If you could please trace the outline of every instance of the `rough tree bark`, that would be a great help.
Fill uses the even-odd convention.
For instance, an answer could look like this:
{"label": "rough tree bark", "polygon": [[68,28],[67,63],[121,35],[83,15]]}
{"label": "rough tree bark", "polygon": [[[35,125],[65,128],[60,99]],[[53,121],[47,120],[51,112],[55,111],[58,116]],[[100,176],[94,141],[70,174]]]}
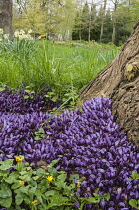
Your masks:
{"label": "rough tree bark", "polygon": [[122,132],[126,133],[129,141],[133,143],[139,148],[139,19],[134,27],[134,31],[133,32],[120,51],[119,55],[105,68],[99,73],[97,77],[90,82],[80,94],[81,101],[86,101],[99,96],[103,96],[111,98],[113,102],[112,111],[114,117],[116,122],[118,123],[120,127]]}
{"label": "rough tree bark", "polygon": [[9,34],[11,38],[12,36],[12,0],[0,0],[0,28],[2,28],[4,32],[4,34]]}

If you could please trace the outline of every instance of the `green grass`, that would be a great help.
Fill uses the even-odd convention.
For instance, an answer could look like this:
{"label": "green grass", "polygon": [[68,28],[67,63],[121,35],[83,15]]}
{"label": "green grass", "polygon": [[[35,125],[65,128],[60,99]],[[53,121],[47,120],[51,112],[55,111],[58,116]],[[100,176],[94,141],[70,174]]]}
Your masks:
{"label": "green grass", "polygon": [[51,88],[55,95],[59,98],[65,97],[64,94],[71,92],[76,93],[82,89],[86,85],[115,57],[119,51],[119,49],[113,46],[107,45],[100,45],[96,43],[84,44],[75,42],[61,43],[53,43],[49,41],[44,40],[38,41],[30,41],[22,40],[18,41],[16,40],[13,42],[1,43],[0,60],[0,82],[14,89],[19,88],[23,88],[31,85],[36,92],[41,92],[47,88]]}

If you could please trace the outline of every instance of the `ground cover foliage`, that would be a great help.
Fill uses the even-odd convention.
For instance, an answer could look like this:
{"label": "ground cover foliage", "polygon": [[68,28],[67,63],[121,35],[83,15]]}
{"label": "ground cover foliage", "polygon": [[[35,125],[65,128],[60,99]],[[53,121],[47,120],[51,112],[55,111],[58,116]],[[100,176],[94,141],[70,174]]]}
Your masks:
{"label": "ground cover foliage", "polygon": [[[99,188],[99,194],[110,193],[110,200],[102,199],[99,205],[91,204],[84,206],[84,210],[92,209],[95,210],[101,209],[106,210],[133,210],[137,208],[129,206],[129,199],[139,199],[138,184],[139,179],[135,180],[130,179],[133,171],[139,173],[139,155],[136,147],[128,142],[126,136],[120,132],[118,125],[114,121],[111,111],[112,103],[110,99],[103,97],[99,97],[85,102],[81,108],[72,111],[66,110],[60,114],[55,115],[51,120],[49,120],[52,114],[44,111],[43,106],[47,106],[43,97],[24,98],[24,106],[20,100],[21,95],[17,93],[11,94],[7,88],[0,92],[0,115],[0,159],[4,160],[22,155],[24,155],[26,161],[32,164],[32,168],[36,166],[41,159],[47,164],[56,159],[59,160],[55,166],[58,171],[64,170],[69,178],[71,174],[77,173],[82,177],[86,177],[78,188],[77,197],[88,197],[93,195],[95,189]],[[79,204],[75,207],[79,208]],[[24,108],[21,112],[23,106]]]}

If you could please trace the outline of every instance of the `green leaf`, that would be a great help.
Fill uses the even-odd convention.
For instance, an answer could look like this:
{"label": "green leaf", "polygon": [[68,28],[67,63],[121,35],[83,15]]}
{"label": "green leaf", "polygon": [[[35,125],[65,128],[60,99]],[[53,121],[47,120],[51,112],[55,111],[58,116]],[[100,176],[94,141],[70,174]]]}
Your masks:
{"label": "green leaf", "polygon": [[49,190],[51,191],[47,191],[45,194],[46,197],[53,196],[54,196],[55,193],[54,190]]}
{"label": "green leaf", "polygon": [[50,202],[46,207],[46,209],[51,209],[53,207],[58,207],[63,205],[66,206],[66,205],[70,205],[72,204],[68,202],[70,201],[67,197],[63,197],[63,196],[59,194],[60,195],[54,195],[56,196],[49,197]]}
{"label": "green leaf", "polygon": [[25,94],[24,99],[28,99],[29,97],[30,96],[26,95]]}
{"label": "green leaf", "polygon": [[24,200],[26,204],[30,204],[31,202],[32,199],[33,201],[33,196],[29,197],[28,195],[24,194],[23,196],[23,200]]}
{"label": "green leaf", "polygon": [[41,139],[39,136],[35,136],[34,139],[35,140],[37,141]]}
{"label": "green leaf", "polygon": [[38,176],[35,176],[31,178],[36,181],[37,180],[41,177]]}
{"label": "green leaf", "polygon": [[40,195],[36,195],[37,200],[41,203],[43,203],[42,196]]}
{"label": "green leaf", "polygon": [[12,167],[14,159],[8,159],[4,161],[0,161],[0,170],[6,170]]}
{"label": "green leaf", "polygon": [[60,160],[53,160],[49,165],[52,167]]}
{"label": "green leaf", "polygon": [[58,98],[56,97],[58,96],[54,96],[51,100],[54,102],[56,102]]}
{"label": "green leaf", "polygon": [[25,171],[21,171],[20,173],[21,175],[25,175],[29,172]]}
{"label": "green leaf", "polygon": [[4,91],[6,89],[1,87],[0,88],[0,92]]}
{"label": "green leaf", "polygon": [[44,129],[43,128],[39,128],[38,132],[41,133],[45,133]]}
{"label": "green leaf", "polygon": [[139,174],[133,171],[132,174],[132,179],[139,179]]}
{"label": "green leaf", "polygon": [[15,201],[16,205],[20,205],[23,201],[23,197],[22,194],[18,193],[15,197]]}
{"label": "green leaf", "polygon": [[87,199],[88,203],[99,203],[100,202],[100,198],[92,197],[88,197]]}
{"label": "green leaf", "polygon": [[9,208],[11,206],[12,202],[12,197],[8,197],[10,198],[1,199],[0,197],[0,205],[6,208]]}
{"label": "green leaf", "polygon": [[103,194],[103,198],[106,198],[108,201],[110,198],[110,194],[108,193],[104,195]]}
{"label": "green leaf", "polygon": [[72,176],[68,179],[71,180],[75,179],[79,180],[79,174],[75,174],[71,175]]}
{"label": "green leaf", "polygon": [[19,176],[20,179],[27,182],[28,180],[29,182],[31,178],[30,174],[26,174],[23,176]]}
{"label": "green leaf", "polygon": [[130,199],[129,202],[129,204],[133,207],[137,209],[139,209],[138,202],[138,201],[134,199]]}
{"label": "green leaf", "polygon": [[8,178],[4,179],[5,181],[6,182],[10,184],[17,182],[16,181],[15,177],[14,177],[10,175]]}
{"label": "green leaf", "polygon": [[28,190],[29,194],[34,194],[36,191],[37,186],[36,186],[34,187],[33,187]]}
{"label": "green leaf", "polygon": [[0,170],[0,176],[4,178],[5,176],[6,178],[9,173],[9,171]]}
{"label": "green leaf", "polygon": [[18,192],[27,194],[28,196],[28,193],[29,185],[25,186],[21,186],[18,190]]}
{"label": "green leaf", "polygon": [[14,190],[20,187],[21,186],[18,180],[16,183],[11,186],[11,189],[15,189]]}
{"label": "green leaf", "polygon": [[1,190],[0,191],[0,199],[5,198],[11,197],[12,195],[12,191],[11,190],[7,188],[8,189],[4,188]]}

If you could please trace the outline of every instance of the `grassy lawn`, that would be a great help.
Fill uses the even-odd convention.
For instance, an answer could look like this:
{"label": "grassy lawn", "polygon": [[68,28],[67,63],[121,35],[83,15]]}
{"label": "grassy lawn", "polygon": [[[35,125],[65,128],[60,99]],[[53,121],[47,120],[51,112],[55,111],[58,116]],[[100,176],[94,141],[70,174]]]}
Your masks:
{"label": "grassy lawn", "polygon": [[1,43],[0,66],[0,81],[2,85],[6,85],[11,88],[24,88],[28,86],[36,92],[43,92],[46,88],[50,88],[54,94],[55,98],[64,100],[66,94],[70,92],[78,93],[80,90],[106,66],[112,61],[120,50],[114,46],[108,45],[100,45],[96,43],[84,43],[70,42],[66,43],[60,42],[52,42],[44,40],[32,42],[23,40],[17,42],[16,40],[13,42]]}

